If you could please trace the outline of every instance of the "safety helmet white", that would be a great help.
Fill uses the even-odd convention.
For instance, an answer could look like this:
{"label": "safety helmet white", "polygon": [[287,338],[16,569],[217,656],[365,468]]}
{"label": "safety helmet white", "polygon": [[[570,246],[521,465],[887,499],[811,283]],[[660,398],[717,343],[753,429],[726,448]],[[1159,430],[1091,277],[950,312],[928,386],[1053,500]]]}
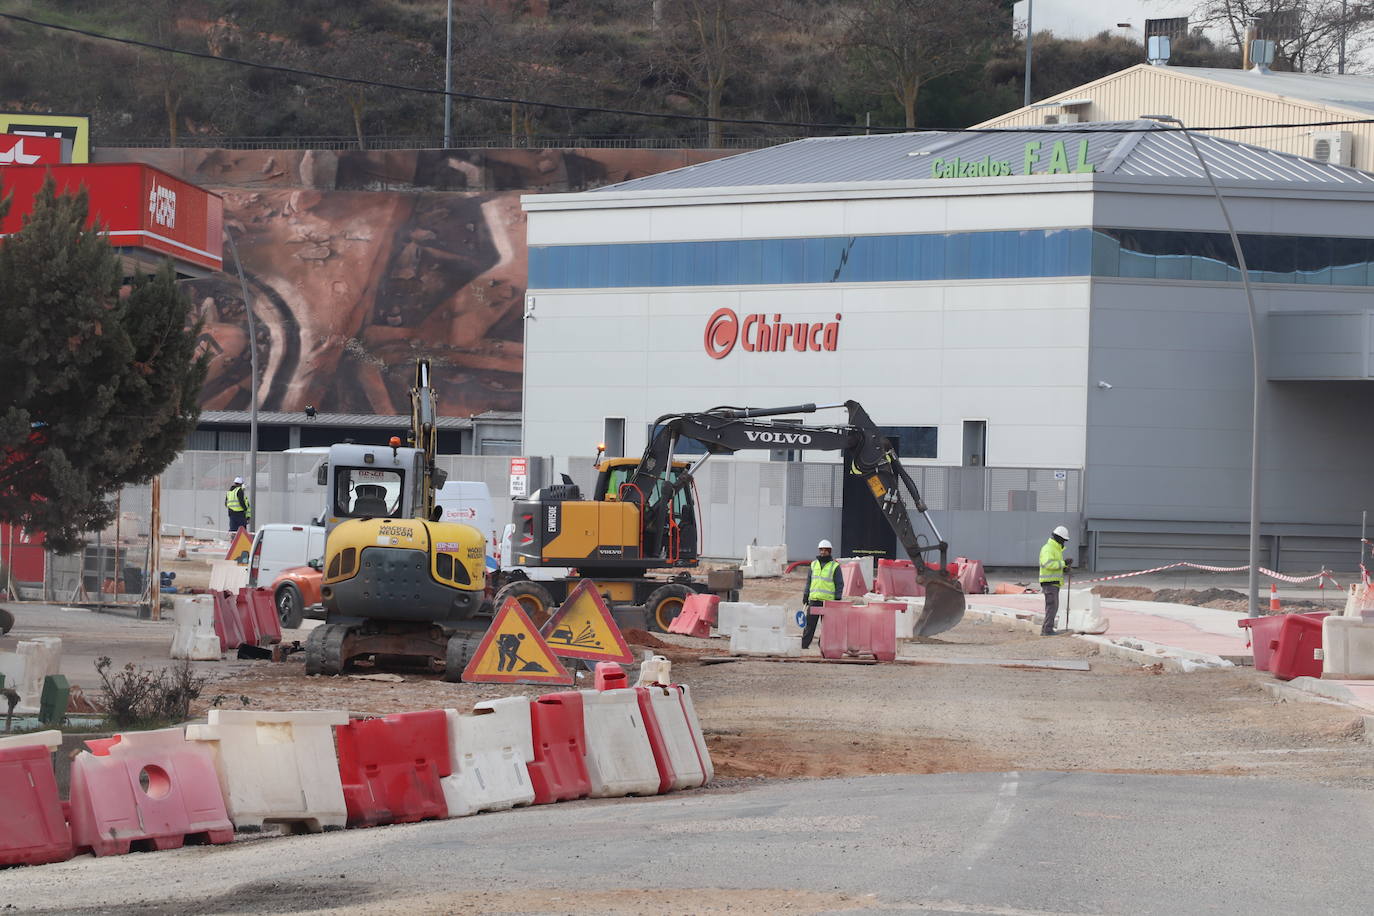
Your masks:
{"label": "safety helmet white", "polygon": [[827,539],[822,539],[818,544],[817,549],[833,549],[832,543]]}
{"label": "safety helmet white", "polygon": [[243,478],[236,476],[233,480],[233,484],[243,484],[244,482]]}
{"label": "safety helmet white", "polygon": [[1053,529],[1053,534],[1062,539],[1067,540],[1070,538],[1070,534],[1068,530],[1065,526],[1061,525]]}

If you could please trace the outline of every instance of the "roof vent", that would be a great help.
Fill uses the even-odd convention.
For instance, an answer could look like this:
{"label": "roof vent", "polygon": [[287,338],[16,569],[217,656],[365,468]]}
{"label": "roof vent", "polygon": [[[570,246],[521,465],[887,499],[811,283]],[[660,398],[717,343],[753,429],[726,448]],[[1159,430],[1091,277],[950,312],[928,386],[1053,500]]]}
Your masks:
{"label": "roof vent", "polygon": [[1047,114],[1043,117],[1042,124],[1049,125],[1074,124],[1080,122],[1080,115],[1075,112],[1061,112],[1063,113]]}
{"label": "roof vent", "polygon": [[1353,133],[1349,131],[1313,131],[1312,136],[1312,147],[1311,158],[1331,164],[1349,166],[1352,162]]}

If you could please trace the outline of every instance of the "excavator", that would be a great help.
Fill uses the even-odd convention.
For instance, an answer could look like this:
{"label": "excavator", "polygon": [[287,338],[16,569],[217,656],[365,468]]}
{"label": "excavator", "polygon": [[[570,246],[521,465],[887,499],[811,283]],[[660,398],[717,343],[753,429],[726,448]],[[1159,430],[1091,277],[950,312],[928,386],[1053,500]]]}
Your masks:
{"label": "excavator", "polygon": [[394,436],[386,446],[335,444],[319,471],[319,483],[325,486],[328,502],[321,599],[326,611],[326,622],[310,632],[305,649],[307,674],[338,674],[353,660],[371,656],[377,662],[444,663],[444,679],[457,682],[470,654],[490,623],[490,605],[486,600],[486,535],[468,524],[436,522],[435,495],[445,481],[445,472],[437,466],[437,396],[431,385],[429,360],[422,358],[416,362],[410,435],[406,447]]}
{"label": "excavator", "polygon": [[[948,573],[948,544],[942,539],[917,488],[888,441],[856,401],[821,405],[812,403],[772,408],[718,407],[702,412],[664,415],[656,421],[651,439],[640,459],[613,459],[600,463],[594,498],[584,499],[577,486],[568,482],[543,488],[530,500],[517,502],[514,509],[513,563],[520,567],[570,567],[575,575],[536,582],[516,573],[496,592],[496,605],[513,596],[539,620],[582,579],[592,579],[611,605],[643,605],[649,626],[663,631],[693,593],[724,592],[739,583],[695,580],[687,571],[700,565],[694,475],[708,458],[753,449],[841,450],[848,473],[860,475],[914,565],[918,584],[925,587],[924,609],[914,632],[929,637],[952,628],[962,619],[966,598],[957,580]],[[800,426],[766,419],[836,408],[847,410],[847,423],[830,426]],[[706,453],[692,463],[673,459],[682,438],[704,445]],[[915,532],[907,500],[930,528],[934,541]],[[652,570],[682,570],[666,580],[649,576]]]}

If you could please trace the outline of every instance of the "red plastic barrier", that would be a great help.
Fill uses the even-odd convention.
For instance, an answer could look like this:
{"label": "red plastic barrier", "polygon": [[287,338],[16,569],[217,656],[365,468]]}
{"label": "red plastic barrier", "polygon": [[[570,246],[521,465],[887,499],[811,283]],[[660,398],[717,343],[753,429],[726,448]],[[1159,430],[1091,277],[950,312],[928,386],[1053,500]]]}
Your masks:
{"label": "red plastic barrier", "polygon": [[616,662],[597,662],[594,669],[594,690],[601,691],[625,688],[629,686],[626,673],[620,664]]}
{"label": "red plastic barrier", "polygon": [[671,754],[666,742],[651,700],[649,687],[635,687],[635,692],[638,705],[649,739],[660,781],[658,789],[659,795],[670,791],[677,778],[676,771],[672,763]]}
{"label": "red plastic barrier", "polygon": [[250,622],[256,634],[256,646],[267,646],[277,644],[282,641],[280,622],[271,588],[244,588],[239,591],[239,606],[241,610],[246,607],[244,619]]}
{"label": "red plastic barrier", "polygon": [[879,559],[876,576],[875,591],[885,596],[919,597],[924,595],[924,588],[916,583],[915,566],[908,560],[893,560]]}
{"label": "red plastic barrier", "polygon": [[90,752],[77,755],[72,762],[69,809],[72,840],[77,853],[89,851],[98,856],[125,854],[133,848],[148,850],[176,849],[187,843],[227,844],[233,840],[233,826],[227,815],[211,749],[199,743],[186,741],[181,728],[117,735],[112,738],[86,741]]}
{"label": "red plastic barrier", "polygon": [[584,714],[581,695],[574,690],[543,695],[530,703],[534,758],[528,767],[531,784],[535,791],[534,805],[588,797],[591,789],[585,758]]}
{"label": "red plastic barrier", "polygon": [[1294,614],[1284,615],[1277,639],[1272,642],[1274,652],[1271,661],[1271,670],[1277,679],[1288,680],[1301,676],[1321,678],[1323,661],[1315,656],[1315,651],[1323,646],[1321,618],[1329,615],[1323,614]]}
{"label": "red plastic barrier", "polygon": [[232,593],[225,591],[215,591],[213,595],[214,599],[214,626],[221,645],[221,651],[225,652],[237,648],[245,642],[241,616],[237,606],[237,599]]}
{"label": "red plastic barrier", "polygon": [[893,661],[896,656],[895,610],[889,606],[877,605],[856,606],[838,602],[827,602],[821,632],[821,656],[828,659],[837,659],[849,655],[871,655],[881,661]]}
{"label": "red plastic barrier", "polygon": [[335,729],[339,767],[349,827],[404,823],[447,817],[448,813],[440,780],[452,774],[446,716],[443,710],[426,710],[352,721]]}
{"label": "red plastic barrier", "polygon": [[260,636],[255,615],[248,602],[247,589],[241,589],[234,597],[235,612],[238,618],[242,633],[242,642],[247,645],[256,646],[260,644]]}
{"label": "red plastic barrier", "polygon": [[681,613],[669,624],[669,632],[703,638],[709,637],[711,628],[717,619],[720,595],[693,594],[686,598]]}
{"label": "red plastic barrier", "polygon": [[843,563],[841,568],[843,579],[842,597],[861,596],[867,593],[868,589],[861,564],[856,561]]}
{"label": "red plastic barrier", "polygon": [[958,557],[955,562],[959,570],[957,577],[961,587],[966,594],[984,594],[988,592],[988,583],[982,561],[970,560],[963,557]]}
{"label": "red plastic barrier", "polygon": [[51,749],[47,745],[36,744],[0,750],[0,798],[5,800],[0,807],[0,866],[44,864],[65,861],[73,856],[72,839],[59,797],[53,769]]}
{"label": "red plastic barrier", "polygon": [[[1300,616],[1307,617],[1320,623],[1321,619],[1329,615],[1327,611],[1301,615],[1271,615],[1244,619],[1237,621],[1238,627],[1249,629],[1255,670],[1271,671],[1274,650],[1277,646],[1281,628],[1285,619],[1290,616]],[[1317,675],[1320,676],[1320,663]]]}

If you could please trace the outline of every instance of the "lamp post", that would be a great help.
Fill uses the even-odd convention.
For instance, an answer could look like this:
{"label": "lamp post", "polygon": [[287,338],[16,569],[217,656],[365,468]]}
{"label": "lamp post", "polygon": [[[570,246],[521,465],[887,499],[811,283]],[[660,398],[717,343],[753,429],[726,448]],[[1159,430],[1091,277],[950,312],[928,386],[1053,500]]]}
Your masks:
{"label": "lamp post", "polygon": [[1026,0],[1027,6],[1026,48],[1024,74],[1024,107],[1031,106],[1032,94],[1031,86],[1032,78],[1032,52],[1033,34],[1032,21],[1034,0]]}
{"label": "lamp post", "polygon": [[1183,134],[1199,162],[1224,219],[1238,263],[1242,283],[1248,307],[1251,337],[1253,382],[1250,493],[1249,560],[1248,583],[1249,615],[1258,616],[1260,517],[1260,430],[1263,384],[1257,312],[1244,253],[1223,197],[1202,154],[1191,133],[1179,118],[1165,115],[1143,115],[1146,119],[1175,125]]}
{"label": "lamp post", "polygon": [[444,119],[444,148],[448,149],[451,145],[452,76],[453,19],[453,0],[447,0],[447,27],[446,50],[445,80]]}
{"label": "lamp post", "polygon": [[[258,401],[258,367],[255,318],[244,274],[232,233],[226,223],[224,227],[224,235],[234,259],[247,319],[250,356],[250,421],[249,502],[250,512],[257,507]],[[254,525],[251,514],[248,520],[248,529],[252,532]]]}

